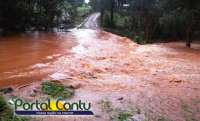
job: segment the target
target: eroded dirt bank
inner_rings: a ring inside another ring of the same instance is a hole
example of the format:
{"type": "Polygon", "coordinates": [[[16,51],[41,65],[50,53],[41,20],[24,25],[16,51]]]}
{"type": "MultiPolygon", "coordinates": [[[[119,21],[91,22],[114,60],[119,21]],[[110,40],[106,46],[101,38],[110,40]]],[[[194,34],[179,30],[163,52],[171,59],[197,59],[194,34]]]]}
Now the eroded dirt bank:
{"type": "Polygon", "coordinates": [[[31,95],[33,91],[38,88],[43,80],[58,80],[67,85],[72,85],[76,87],[75,95],[71,100],[83,100],[91,102],[95,116],[87,117],[46,117],[41,119],[45,121],[53,120],[80,121],[107,121],[114,120],[115,113],[122,111],[132,112],[134,114],[140,114],[147,120],[155,121],[159,119],[177,121],[198,121],[200,118],[200,44],[194,44],[192,49],[186,49],[184,43],[178,42],[161,44],[137,45],[128,39],[102,31],[84,29],[74,30],[68,33],[62,33],[58,41],[42,41],[42,44],[38,43],[26,46],[35,46],[36,50],[33,48],[29,50],[19,44],[19,48],[13,51],[7,51],[7,49],[16,47],[10,42],[1,41],[1,50],[6,50],[5,53],[1,53],[0,58],[1,65],[0,70],[0,87],[10,86],[14,86],[15,90],[11,95],[22,97],[28,100],[32,100],[37,99],[37,95],[35,96],[31,95]],[[106,102],[111,106],[102,106],[106,102]],[[4,46],[6,43],[9,44],[7,48],[4,46]],[[40,58],[35,60],[31,57],[40,58]],[[38,47],[40,51],[37,51],[38,47]],[[19,62],[24,64],[19,64],[19,62]]]}

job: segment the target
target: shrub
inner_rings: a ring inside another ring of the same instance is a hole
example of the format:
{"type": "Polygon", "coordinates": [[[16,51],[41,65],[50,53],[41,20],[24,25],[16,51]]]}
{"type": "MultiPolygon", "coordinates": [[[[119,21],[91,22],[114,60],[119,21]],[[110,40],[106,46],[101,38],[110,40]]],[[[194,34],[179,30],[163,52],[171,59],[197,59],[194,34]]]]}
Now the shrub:
{"type": "Polygon", "coordinates": [[[49,81],[51,82],[43,82],[42,85],[42,92],[45,94],[50,95],[50,96],[55,98],[55,97],[59,98],[57,97],[65,99],[69,98],[73,96],[74,92],[71,88],[66,87],[62,84],[57,82],[49,81]]]}
{"type": "Polygon", "coordinates": [[[23,117],[24,118],[18,117],[15,116],[13,111],[12,110],[7,104],[4,98],[2,98],[4,97],[0,95],[0,121],[28,121],[28,119],[23,117]]]}
{"type": "Polygon", "coordinates": [[[91,9],[91,7],[87,5],[83,4],[83,5],[77,8],[77,12],[78,16],[86,16],[90,13],[91,9]]]}
{"type": "Polygon", "coordinates": [[[118,121],[128,121],[128,120],[132,115],[128,112],[121,112],[120,114],[119,112],[118,121]]]}

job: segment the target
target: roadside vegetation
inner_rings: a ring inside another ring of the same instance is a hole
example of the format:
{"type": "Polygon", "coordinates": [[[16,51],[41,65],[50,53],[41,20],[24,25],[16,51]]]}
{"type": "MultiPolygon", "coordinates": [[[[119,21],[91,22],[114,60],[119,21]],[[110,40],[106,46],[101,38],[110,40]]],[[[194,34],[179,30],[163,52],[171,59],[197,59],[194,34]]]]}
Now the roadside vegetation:
{"type": "Polygon", "coordinates": [[[7,104],[3,96],[1,94],[0,97],[0,121],[28,121],[28,119],[23,117],[19,117],[15,116],[13,111],[7,104]]]}
{"type": "Polygon", "coordinates": [[[18,32],[33,31],[51,31],[55,30],[54,28],[62,29],[66,29],[74,27],[77,23],[77,21],[79,22],[83,20],[83,16],[84,18],[89,14],[91,6],[88,5],[83,2],[85,1],[67,0],[50,0],[52,1],[46,0],[1,0],[0,3],[0,34],[14,33],[18,32]]]}
{"type": "MultiPolygon", "coordinates": [[[[102,100],[100,104],[103,112],[106,112],[106,115],[107,113],[110,119],[108,120],[115,121],[173,121],[167,118],[169,117],[167,117],[163,116],[158,114],[157,116],[157,114],[152,117],[152,116],[147,113],[149,112],[142,111],[138,106],[134,105],[128,105],[123,103],[121,108],[118,104],[117,106],[113,103],[107,99],[104,100],[102,100]]],[[[190,117],[185,117],[186,121],[197,121],[194,118],[190,117]]]]}
{"type": "MultiPolygon", "coordinates": [[[[134,119],[134,115],[139,115],[140,113],[140,109],[136,108],[138,109],[135,108],[134,110],[132,109],[123,109],[115,107],[112,103],[112,102],[106,99],[107,100],[102,100],[101,103],[102,111],[107,113],[108,114],[111,121],[127,121],[131,120],[135,121],[137,119],[134,119]]],[[[146,121],[144,116],[141,117],[146,121]]],[[[142,119],[141,121],[143,121],[142,119]]]]}
{"type": "Polygon", "coordinates": [[[101,11],[101,24],[106,30],[125,36],[132,38],[135,41],[141,44],[156,42],[165,42],[179,40],[185,40],[187,47],[191,46],[190,44],[192,40],[199,39],[200,27],[200,1],[198,0],[157,0],[91,0],[91,5],[94,11],[101,11]]]}
{"type": "Polygon", "coordinates": [[[87,17],[85,16],[89,15],[91,8],[92,7],[87,4],[83,4],[83,5],[77,8],[77,12],[78,16],[82,16],[87,17]]]}
{"type": "Polygon", "coordinates": [[[77,15],[75,19],[76,25],[82,24],[81,23],[85,20],[83,19],[87,19],[86,18],[91,12],[91,6],[87,4],[82,4],[81,6],[77,7],[77,15]]]}

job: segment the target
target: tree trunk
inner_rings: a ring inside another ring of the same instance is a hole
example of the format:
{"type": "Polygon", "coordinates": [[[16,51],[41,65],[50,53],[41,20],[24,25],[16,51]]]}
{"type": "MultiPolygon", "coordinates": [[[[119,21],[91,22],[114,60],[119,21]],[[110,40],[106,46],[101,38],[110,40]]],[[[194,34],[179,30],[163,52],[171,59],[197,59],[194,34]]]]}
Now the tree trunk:
{"type": "Polygon", "coordinates": [[[192,39],[191,38],[191,31],[190,26],[187,30],[186,37],[186,47],[190,48],[191,46],[192,39]]]}
{"type": "Polygon", "coordinates": [[[101,8],[101,12],[100,21],[101,25],[103,25],[103,21],[104,13],[104,8],[101,8]]]}
{"type": "Polygon", "coordinates": [[[114,0],[111,0],[111,4],[110,13],[110,18],[111,26],[115,25],[114,24],[114,0]]]}
{"type": "Polygon", "coordinates": [[[192,32],[193,28],[192,30],[193,23],[192,25],[193,21],[193,17],[194,19],[193,12],[191,11],[188,13],[191,15],[188,16],[189,18],[186,31],[186,47],[190,48],[191,47],[192,37],[192,32]]]}
{"type": "Polygon", "coordinates": [[[150,28],[146,27],[145,34],[145,39],[146,43],[149,43],[149,29],[150,28]]]}

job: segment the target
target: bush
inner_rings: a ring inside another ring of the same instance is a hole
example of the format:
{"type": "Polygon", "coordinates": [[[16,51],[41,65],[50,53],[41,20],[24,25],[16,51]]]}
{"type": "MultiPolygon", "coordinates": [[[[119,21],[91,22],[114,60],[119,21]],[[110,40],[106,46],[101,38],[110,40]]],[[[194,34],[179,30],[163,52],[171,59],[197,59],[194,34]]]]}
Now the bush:
{"type": "Polygon", "coordinates": [[[130,113],[126,112],[122,112],[119,114],[118,121],[127,121],[132,115],[130,113]]]}
{"type": "Polygon", "coordinates": [[[82,16],[80,17],[85,16],[86,16],[90,13],[91,9],[92,8],[88,5],[83,4],[83,5],[77,8],[77,12],[78,16],[82,16]]]}
{"type": "Polygon", "coordinates": [[[108,13],[105,13],[104,17],[103,15],[103,23],[102,21],[103,27],[111,27],[111,23],[109,14],[108,13]]]}
{"type": "Polygon", "coordinates": [[[45,94],[49,95],[54,98],[61,98],[66,99],[72,97],[74,95],[74,91],[71,89],[67,87],[66,88],[63,84],[53,81],[49,81],[51,82],[43,82],[42,85],[42,92],[45,94]]]}
{"type": "Polygon", "coordinates": [[[2,97],[4,96],[0,96],[0,121],[28,121],[28,119],[26,118],[16,117],[14,116],[14,112],[12,110],[7,104],[4,98],[2,97]]]}
{"type": "Polygon", "coordinates": [[[129,20],[130,20],[129,16],[123,15],[116,13],[114,15],[114,21],[115,27],[120,28],[124,28],[128,29],[130,26],[129,20]]]}

